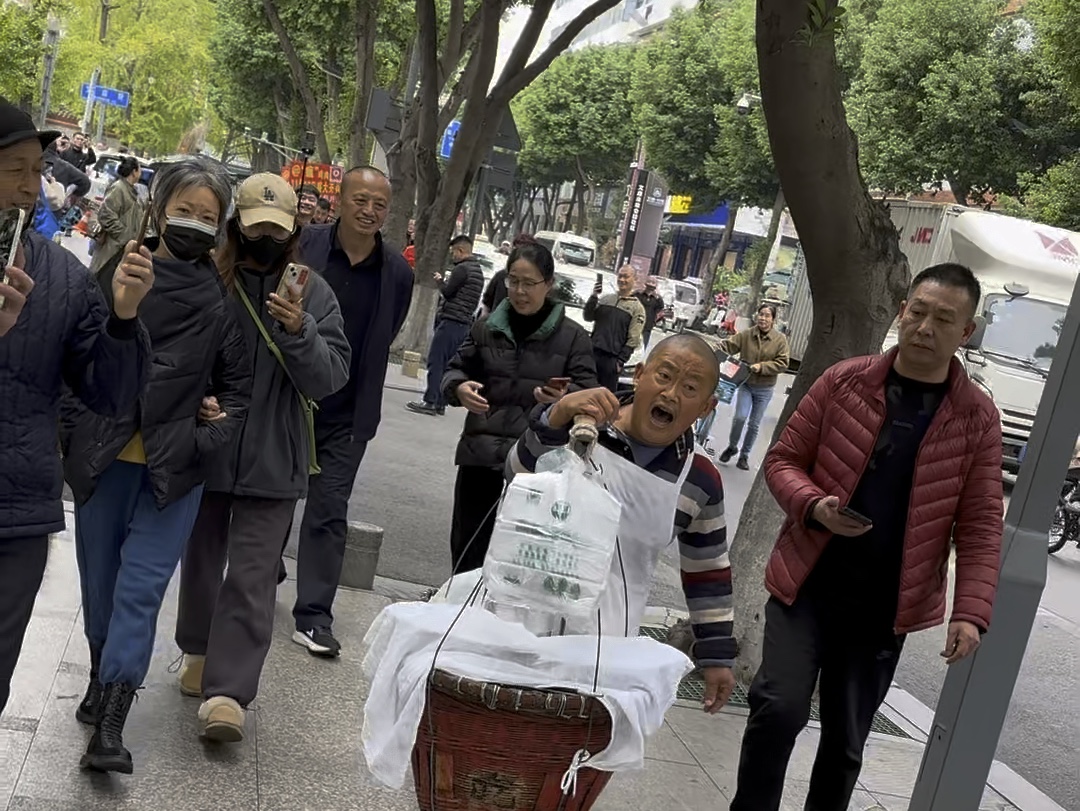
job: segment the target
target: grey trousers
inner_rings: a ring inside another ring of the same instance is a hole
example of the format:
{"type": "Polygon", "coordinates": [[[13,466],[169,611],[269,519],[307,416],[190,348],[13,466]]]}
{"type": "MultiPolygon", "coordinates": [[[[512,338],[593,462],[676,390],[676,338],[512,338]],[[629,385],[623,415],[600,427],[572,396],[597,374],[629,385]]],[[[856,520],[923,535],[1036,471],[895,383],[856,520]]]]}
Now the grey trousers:
{"type": "Polygon", "coordinates": [[[279,563],[283,541],[290,527],[296,499],[279,500],[237,496],[209,491],[204,494],[196,523],[182,561],[176,643],[185,654],[206,655],[202,686],[204,697],[229,697],[246,707],[256,696],[261,673],[272,639],[279,563]]]}

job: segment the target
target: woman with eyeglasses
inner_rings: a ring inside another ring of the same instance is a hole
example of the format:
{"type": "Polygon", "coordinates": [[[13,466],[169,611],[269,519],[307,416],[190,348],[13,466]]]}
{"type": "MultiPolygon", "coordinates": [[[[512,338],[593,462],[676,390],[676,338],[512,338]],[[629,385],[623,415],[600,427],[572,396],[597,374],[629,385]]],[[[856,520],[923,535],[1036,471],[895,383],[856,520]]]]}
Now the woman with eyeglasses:
{"type": "Polygon", "coordinates": [[[563,305],[547,298],[554,284],[554,260],[548,248],[532,241],[515,247],[509,258],[506,282],[508,296],[485,318],[475,323],[443,378],[443,390],[449,405],[464,407],[469,411],[456,453],[457,475],[451,535],[452,566],[457,573],[482,567],[494,525],[495,516],[504,485],[504,467],[507,455],[527,428],[530,413],[538,403],[552,403],[568,392],[598,386],[591,339],[585,329],[566,316],[563,305]]]}
{"type": "MultiPolygon", "coordinates": [[[[280,557],[298,500],[307,496],[309,474],[316,471],[312,403],[334,393],[348,382],[350,350],[338,301],[328,283],[318,274],[296,265],[294,271],[308,274],[291,283],[290,267],[296,260],[301,229],[297,221],[298,198],[288,183],[277,175],[266,173],[251,176],[238,187],[236,214],[226,226],[226,244],[216,257],[232,315],[241,326],[253,371],[252,407],[208,478],[195,525],[182,561],[176,641],[184,655],[178,683],[183,694],[204,699],[197,716],[200,737],[232,743],[243,740],[246,708],[255,699],[265,659],[271,645],[280,557]]],[[[217,420],[221,405],[212,397],[203,402],[203,419],[217,420]]]]}

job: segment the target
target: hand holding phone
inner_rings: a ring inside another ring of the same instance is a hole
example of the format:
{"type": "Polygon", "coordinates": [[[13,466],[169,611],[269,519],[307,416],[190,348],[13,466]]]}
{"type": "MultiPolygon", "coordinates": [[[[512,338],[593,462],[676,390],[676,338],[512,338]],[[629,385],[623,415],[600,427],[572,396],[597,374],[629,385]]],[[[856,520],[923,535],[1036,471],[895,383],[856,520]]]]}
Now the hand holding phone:
{"type": "Polygon", "coordinates": [[[594,287],[594,294],[598,296],[602,294],[603,288],[603,275],[600,273],[596,273],[596,281],[594,287]]]}
{"type": "Polygon", "coordinates": [[[811,516],[813,520],[834,534],[846,537],[857,537],[866,533],[871,528],[872,524],[869,520],[846,507],[841,508],[837,496],[828,496],[819,500],[814,506],[811,516]]]}
{"type": "Polygon", "coordinates": [[[270,295],[267,305],[268,311],[282,326],[289,335],[299,335],[303,325],[302,295],[310,274],[310,269],[302,265],[291,263],[284,270],[276,292],[270,295]]]}
{"type": "Polygon", "coordinates": [[[296,263],[291,263],[284,269],[275,294],[281,298],[294,302],[301,301],[311,271],[309,267],[296,263]]]}
{"type": "Polygon", "coordinates": [[[534,389],[534,398],[538,403],[545,404],[550,404],[556,402],[565,395],[572,378],[564,377],[553,377],[548,379],[544,385],[534,389]]]}

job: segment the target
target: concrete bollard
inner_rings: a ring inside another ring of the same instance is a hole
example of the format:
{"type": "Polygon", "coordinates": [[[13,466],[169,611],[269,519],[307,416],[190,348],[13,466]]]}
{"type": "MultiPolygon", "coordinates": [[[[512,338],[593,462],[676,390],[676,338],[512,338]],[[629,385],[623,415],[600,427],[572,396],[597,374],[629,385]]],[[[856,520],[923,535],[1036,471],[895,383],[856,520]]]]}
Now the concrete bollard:
{"type": "Polygon", "coordinates": [[[401,369],[402,376],[413,378],[418,378],[419,374],[421,359],[420,353],[409,351],[404,351],[401,369]]]}
{"type": "Polygon", "coordinates": [[[344,559],[339,584],[343,587],[366,590],[372,590],[384,532],[383,528],[365,522],[350,522],[347,531],[344,559]]]}

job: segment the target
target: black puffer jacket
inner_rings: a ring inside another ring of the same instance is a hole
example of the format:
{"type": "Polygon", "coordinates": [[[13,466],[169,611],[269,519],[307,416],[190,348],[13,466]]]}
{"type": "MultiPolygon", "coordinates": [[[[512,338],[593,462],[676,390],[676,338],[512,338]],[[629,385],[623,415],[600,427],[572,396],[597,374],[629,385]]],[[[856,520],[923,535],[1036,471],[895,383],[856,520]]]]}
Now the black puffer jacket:
{"type": "Polygon", "coordinates": [[[483,272],[480,264],[474,257],[469,257],[456,263],[449,276],[439,287],[442,297],[436,317],[436,322],[442,319],[467,324],[472,324],[483,293],[484,283],[483,272]]]}
{"type": "MultiPolygon", "coordinates": [[[[117,418],[94,415],[75,397],[65,396],[61,416],[61,441],[66,479],[80,505],[91,497],[101,474],[117,457],[137,429],[141,432],[156,503],[162,508],[175,501],[205,480],[208,467],[219,462],[215,454],[231,440],[248,407],[251,390],[251,365],[244,338],[226,302],[225,292],[214,266],[206,259],[193,263],[154,258],[154,286],[140,306],[139,317],[149,331],[153,355],[150,375],[136,408],[117,418]],[[227,417],[211,423],[196,421],[201,401],[208,392],[216,396],[227,417]]],[[[102,285],[111,290],[111,278],[101,277],[102,285]]]]}
{"type": "Polygon", "coordinates": [[[529,413],[536,405],[533,390],[553,377],[570,377],[570,391],[598,387],[590,337],[584,328],[565,316],[563,304],[555,303],[539,329],[523,342],[515,341],[510,326],[510,300],[505,300],[486,318],[478,321],[452,361],[443,379],[442,389],[450,406],[461,406],[456,390],[461,383],[471,380],[483,384],[482,394],[491,406],[487,414],[468,413],[454,462],[460,465],[502,468],[508,454],[528,427],[529,413]]]}

